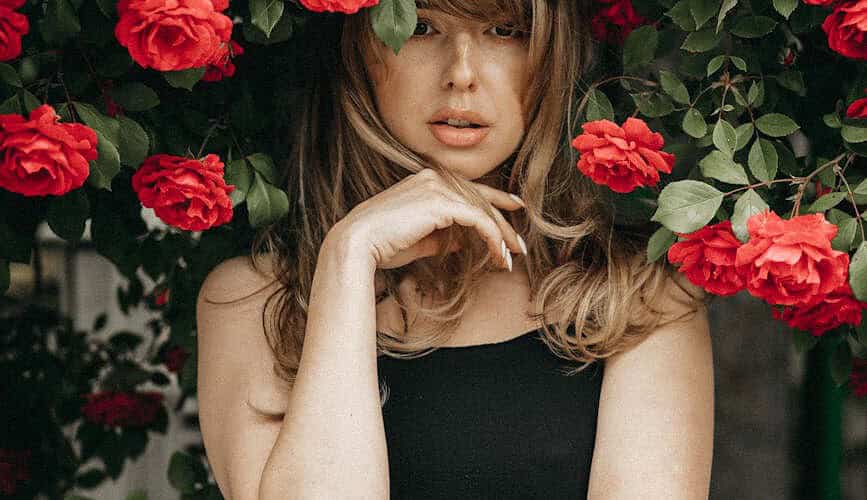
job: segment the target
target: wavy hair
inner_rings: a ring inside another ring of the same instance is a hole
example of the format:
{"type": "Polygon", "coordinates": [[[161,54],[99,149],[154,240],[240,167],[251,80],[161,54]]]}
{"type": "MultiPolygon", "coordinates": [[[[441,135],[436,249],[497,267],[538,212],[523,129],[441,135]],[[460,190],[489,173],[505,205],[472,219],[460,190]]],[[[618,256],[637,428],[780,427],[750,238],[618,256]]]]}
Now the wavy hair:
{"type": "MultiPolygon", "coordinates": [[[[523,235],[530,252],[526,258],[532,301],[531,319],[538,321],[548,348],[563,359],[581,364],[571,374],[640,342],[650,331],[664,323],[664,314],[653,305],[664,293],[673,268],[662,259],[649,264],[644,257],[649,231],[648,224],[627,226],[615,222],[615,208],[604,190],[576,172],[576,153],[568,143],[576,127],[577,88],[591,61],[592,45],[588,31],[591,0],[428,0],[426,6],[454,15],[487,22],[504,18],[527,23],[531,82],[524,105],[529,127],[517,151],[493,172],[499,188],[519,195],[526,203],[526,209],[506,214],[513,226],[523,235]]],[[[257,234],[250,256],[255,269],[258,255],[269,258],[269,272],[280,285],[265,302],[276,301],[268,323],[263,310],[266,336],[275,357],[275,374],[293,384],[305,335],[306,314],[319,249],[330,228],[360,202],[383,191],[410,174],[429,168],[437,170],[450,186],[491,215],[496,209],[469,183],[441,165],[408,149],[391,135],[377,113],[372,85],[363,60],[379,42],[370,28],[369,8],[351,16],[323,16],[322,25],[310,30],[305,71],[309,78],[294,113],[287,167],[287,191],[292,204],[288,218],[257,234]]],[[[406,324],[403,332],[377,332],[378,354],[402,358],[421,357],[446,342],[466,309],[474,284],[491,267],[488,252],[478,235],[461,226],[451,226],[446,234],[462,243],[459,251],[418,260],[400,268],[381,270],[385,289],[376,298],[394,297],[406,317],[407,305],[400,298],[399,285],[410,276],[431,305],[420,306],[419,312],[437,326],[431,331],[408,338],[406,324]]],[[[703,299],[694,287],[689,295],[693,306],[703,299]]]]}

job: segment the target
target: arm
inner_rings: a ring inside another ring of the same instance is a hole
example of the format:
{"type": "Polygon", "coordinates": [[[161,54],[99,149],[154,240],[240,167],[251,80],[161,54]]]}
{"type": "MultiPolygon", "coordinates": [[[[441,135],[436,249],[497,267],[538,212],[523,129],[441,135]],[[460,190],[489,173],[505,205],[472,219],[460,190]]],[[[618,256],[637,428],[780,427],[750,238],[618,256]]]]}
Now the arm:
{"type": "Polygon", "coordinates": [[[389,488],[387,453],[377,374],[376,354],[374,276],[375,262],[355,258],[351,252],[352,242],[328,236],[321,248],[312,285],[303,350],[295,383],[289,396],[285,418],[264,468],[259,486],[259,499],[349,498],[388,498],[389,488]]]}
{"type": "MultiPolygon", "coordinates": [[[[712,351],[706,309],[703,305],[695,314],[664,326],[655,331],[644,341],[628,351],[616,354],[607,360],[601,393],[596,440],[591,470],[588,500],[651,499],[708,499],[713,444],[714,384],[712,351]]],[[[686,309],[670,296],[685,293],[671,282],[663,307],[678,315],[686,309]]]]}

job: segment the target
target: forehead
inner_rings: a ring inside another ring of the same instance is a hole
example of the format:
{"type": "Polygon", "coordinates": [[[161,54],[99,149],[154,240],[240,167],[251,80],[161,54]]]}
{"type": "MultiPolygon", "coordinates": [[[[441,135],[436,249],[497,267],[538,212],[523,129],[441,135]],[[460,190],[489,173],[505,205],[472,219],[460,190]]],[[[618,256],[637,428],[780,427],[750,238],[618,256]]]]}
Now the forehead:
{"type": "Polygon", "coordinates": [[[531,0],[416,0],[416,8],[438,11],[458,17],[462,17],[480,21],[490,21],[507,20],[522,21],[530,24],[532,16],[532,9],[531,0]]]}

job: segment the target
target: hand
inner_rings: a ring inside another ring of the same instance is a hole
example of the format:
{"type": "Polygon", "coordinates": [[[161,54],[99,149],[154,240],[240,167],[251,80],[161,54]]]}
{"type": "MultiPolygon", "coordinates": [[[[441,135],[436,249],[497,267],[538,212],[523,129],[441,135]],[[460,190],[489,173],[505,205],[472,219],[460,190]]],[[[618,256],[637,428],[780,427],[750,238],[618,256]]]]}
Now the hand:
{"type": "MultiPolygon", "coordinates": [[[[493,217],[474,206],[462,195],[450,188],[435,170],[426,169],[414,174],[409,175],[396,184],[359,204],[331,229],[340,235],[333,237],[352,242],[355,251],[365,251],[375,263],[378,270],[400,267],[420,258],[436,255],[440,249],[446,229],[454,224],[475,228],[485,241],[491,253],[504,268],[511,268],[510,250],[518,254],[523,251],[520,236],[497,209],[493,217]]],[[[509,210],[516,210],[523,207],[522,203],[505,192],[480,183],[472,183],[493,206],[509,210]]],[[[456,244],[445,250],[451,252],[460,249],[456,244]]]]}

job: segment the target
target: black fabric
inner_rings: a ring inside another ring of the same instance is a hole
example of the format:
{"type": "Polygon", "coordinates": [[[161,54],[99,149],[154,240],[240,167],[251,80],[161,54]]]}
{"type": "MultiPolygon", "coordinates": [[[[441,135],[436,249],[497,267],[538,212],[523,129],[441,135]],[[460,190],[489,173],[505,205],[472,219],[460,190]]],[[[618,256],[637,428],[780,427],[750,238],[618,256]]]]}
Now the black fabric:
{"type": "Polygon", "coordinates": [[[578,366],[555,356],[542,341],[539,329],[502,343],[442,348],[422,357],[410,360],[399,360],[383,356],[378,357],[380,385],[387,387],[387,398],[382,408],[388,448],[392,500],[441,499],[586,499],[595,436],[599,397],[604,369],[601,363],[595,363],[576,375],[566,376],[557,368],[578,366]]]}

